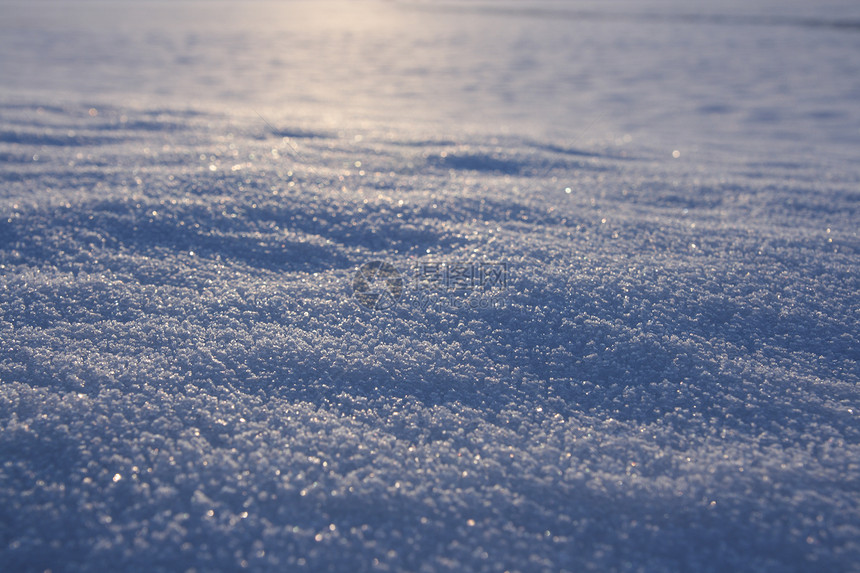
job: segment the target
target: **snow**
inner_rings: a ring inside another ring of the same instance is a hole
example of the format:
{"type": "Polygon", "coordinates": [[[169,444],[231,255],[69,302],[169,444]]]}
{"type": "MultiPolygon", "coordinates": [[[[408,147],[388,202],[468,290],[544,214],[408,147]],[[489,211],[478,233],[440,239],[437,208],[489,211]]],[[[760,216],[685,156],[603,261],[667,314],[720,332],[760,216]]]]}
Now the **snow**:
{"type": "Polygon", "coordinates": [[[695,8],[675,0],[588,2],[212,2],[4,0],[0,6],[0,451],[0,571],[196,570],[323,571],[857,571],[860,560],[860,277],[858,273],[860,97],[860,10],[854,2],[717,2],[695,8]],[[397,291],[391,308],[353,294],[397,291]]]}

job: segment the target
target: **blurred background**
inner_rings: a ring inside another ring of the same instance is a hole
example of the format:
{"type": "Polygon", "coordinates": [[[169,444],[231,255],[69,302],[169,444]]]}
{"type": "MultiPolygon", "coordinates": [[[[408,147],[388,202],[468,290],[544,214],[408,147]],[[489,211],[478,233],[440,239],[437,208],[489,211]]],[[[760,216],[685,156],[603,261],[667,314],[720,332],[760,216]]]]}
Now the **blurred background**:
{"type": "Polygon", "coordinates": [[[0,5],[0,98],[7,100],[68,100],[119,105],[212,107],[232,114],[339,124],[368,121],[445,131],[461,129],[550,136],[570,140],[665,145],[675,148],[791,145],[806,153],[838,153],[842,145],[860,143],[860,3],[844,0],[818,2],[757,0],[698,3],[670,0],[435,2],[366,0],[348,1],[212,1],[4,0],[0,5]]]}

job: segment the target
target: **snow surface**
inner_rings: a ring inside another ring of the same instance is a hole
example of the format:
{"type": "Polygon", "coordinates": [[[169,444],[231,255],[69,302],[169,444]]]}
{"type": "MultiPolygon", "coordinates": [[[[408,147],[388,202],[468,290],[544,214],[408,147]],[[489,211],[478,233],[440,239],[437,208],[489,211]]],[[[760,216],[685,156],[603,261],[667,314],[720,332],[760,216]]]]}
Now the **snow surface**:
{"type": "Polygon", "coordinates": [[[860,6],[855,2],[561,2],[22,2],[0,3],[0,535],[0,571],[211,570],[332,571],[860,571],[860,330],[860,202],[860,6]],[[507,283],[491,292],[431,292],[410,280],[413,268],[441,262],[470,266],[505,263],[507,283]],[[369,310],[353,297],[355,273],[371,260],[400,268],[407,282],[401,300],[389,310],[369,310]]]}

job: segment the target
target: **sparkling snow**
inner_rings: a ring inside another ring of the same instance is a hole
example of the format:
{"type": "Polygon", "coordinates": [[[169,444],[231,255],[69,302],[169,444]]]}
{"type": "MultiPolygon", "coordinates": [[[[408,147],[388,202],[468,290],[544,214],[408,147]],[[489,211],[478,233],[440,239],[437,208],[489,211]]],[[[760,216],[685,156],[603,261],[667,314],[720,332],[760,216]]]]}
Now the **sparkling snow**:
{"type": "Polygon", "coordinates": [[[357,2],[2,0],[0,4],[0,553],[0,571],[213,570],[314,571],[857,571],[860,560],[860,58],[860,5],[846,0],[820,3],[722,0],[702,6],[674,0],[443,2],[361,0],[357,2]],[[372,261],[385,261],[402,274],[355,276],[372,261]],[[392,308],[373,308],[374,294],[397,285],[392,308]]]}

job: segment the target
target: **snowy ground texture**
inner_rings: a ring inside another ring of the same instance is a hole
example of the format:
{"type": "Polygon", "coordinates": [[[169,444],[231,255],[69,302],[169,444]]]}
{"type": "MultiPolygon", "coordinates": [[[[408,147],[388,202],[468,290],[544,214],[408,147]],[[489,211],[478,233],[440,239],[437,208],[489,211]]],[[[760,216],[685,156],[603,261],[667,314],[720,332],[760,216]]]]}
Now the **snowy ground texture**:
{"type": "Polygon", "coordinates": [[[860,236],[860,10],[853,2],[721,2],[692,7],[677,1],[500,3],[6,2],[0,4],[0,550],[0,571],[213,570],[304,571],[860,571],[860,236]],[[422,263],[506,264],[506,285],[492,292],[442,292],[428,299],[408,280],[399,304],[384,310],[365,309],[352,295],[358,267],[375,260],[390,262],[407,276],[422,263]]]}

